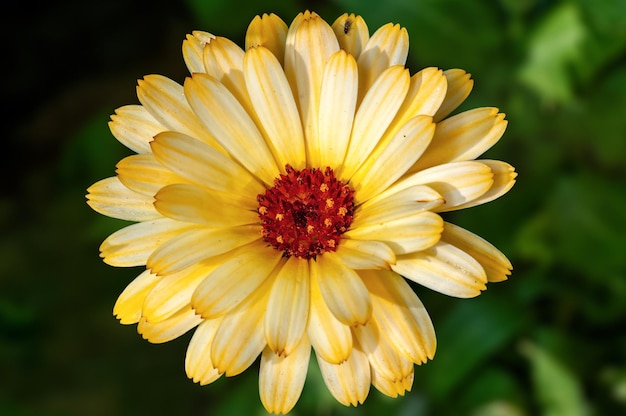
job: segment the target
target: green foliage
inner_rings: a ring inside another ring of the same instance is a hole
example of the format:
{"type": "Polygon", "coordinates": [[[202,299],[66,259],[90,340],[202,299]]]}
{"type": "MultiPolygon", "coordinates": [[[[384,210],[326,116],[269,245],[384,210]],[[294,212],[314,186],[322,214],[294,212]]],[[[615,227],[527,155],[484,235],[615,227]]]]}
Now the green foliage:
{"type": "Polygon", "coordinates": [[[164,67],[179,75],[184,70],[179,43],[195,28],[226,36],[242,44],[248,23],[256,13],[275,12],[288,22],[306,6],[331,21],[346,11],[363,15],[371,30],[390,21],[406,26],[410,37],[409,64],[413,73],[425,66],[467,69],[476,81],[473,93],[462,107],[498,106],[510,122],[504,138],[484,156],[510,162],[519,171],[518,183],[508,195],[487,205],[449,214],[449,219],[488,239],[509,257],[515,267],[509,281],[489,285],[489,291],[476,299],[451,299],[415,286],[433,320],[439,338],[435,360],[415,369],[414,389],[403,398],[391,400],[372,388],[366,404],[355,409],[340,406],[325,388],[314,360],[294,415],[381,415],[561,416],[625,414],[626,410],[626,171],[626,2],[622,0],[328,0],[321,3],[271,0],[243,2],[190,0],[182,2],[92,2],[88,10],[71,1],[51,22],[47,9],[14,27],[20,49],[12,76],[25,90],[5,100],[20,111],[10,122],[8,145],[3,151],[7,162],[0,203],[0,415],[120,415],[133,414],[262,415],[255,369],[203,388],[186,379],[182,364],[189,336],[164,345],[152,346],[138,336],[134,327],[121,327],[110,313],[117,296],[139,271],[114,269],[102,264],[96,251],[102,239],[122,224],[95,214],[85,205],[86,186],[113,173],[116,162],[128,152],[110,136],[106,123],[115,106],[129,104],[128,81],[164,67]],[[84,39],[86,45],[67,47],[68,39],[84,39]],[[27,28],[55,27],[44,35],[27,28]]]}

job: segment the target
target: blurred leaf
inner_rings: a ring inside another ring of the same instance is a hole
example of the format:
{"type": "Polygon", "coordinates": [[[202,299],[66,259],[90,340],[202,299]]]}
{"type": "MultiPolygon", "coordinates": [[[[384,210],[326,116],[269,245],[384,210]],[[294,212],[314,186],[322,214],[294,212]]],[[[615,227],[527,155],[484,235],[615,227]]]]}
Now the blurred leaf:
{"type": "Polygon", "coordinates": [[[468,375],[490,356],[509,342],[520,329],[523,318],[516,310],[512,303],[499,300],[484,295],[480,298],[459,302],[440,324],[435,324],[438,341],[438,349],[434,360],[419,370],[424,372],[424,379],[429,381],[423,386],[437,399],[442,399],[449,396],[452,390],[459,386],[466,379],[468,375]]]}
{"type": "Polygon", "coordinates": [[[574,375],[545,350],[531,343],[523,343],[522,352],[530,362],[532,369],[533,385],[541,407],[541,414],[545,416],[582,416],[590,414],[583,396],[580,384],[574,375]]]}
{"type": "Polygon", "coordinates": [[[574,80],[572,76],[572,65],[581,58],[581,46],[588,33],[581,18],[579,8],[571,2],[562,2],[543,18],[532,34],[528,42],[527,49],[528,57],[519,74],[521,80],[539,93],[545,100],[553,102],[566,102],[571,101],[574,95],[574,80]]]}

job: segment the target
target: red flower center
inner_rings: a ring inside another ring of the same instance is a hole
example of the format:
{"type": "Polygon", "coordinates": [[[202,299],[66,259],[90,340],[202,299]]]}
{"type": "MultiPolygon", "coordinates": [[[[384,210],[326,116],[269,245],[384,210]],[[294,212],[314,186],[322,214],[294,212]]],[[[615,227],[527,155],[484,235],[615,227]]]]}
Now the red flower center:
{"type": "Polygon", "coordinates": [[[284,251],[286,257],[295,256],[307,259],[312,258],[327,251],[335,251],[341,238],[352,222],[354,209],[353,190],[346,184],[335,178],[333,170],[328,166],[323,172],[319,169],[305,169],[298,171],[286,164],[286,173],[275,179],[274,186],[256,197],[259,204],[258,212],[263,226],[262,234],[264,240],[278,250],[284,251]]]}

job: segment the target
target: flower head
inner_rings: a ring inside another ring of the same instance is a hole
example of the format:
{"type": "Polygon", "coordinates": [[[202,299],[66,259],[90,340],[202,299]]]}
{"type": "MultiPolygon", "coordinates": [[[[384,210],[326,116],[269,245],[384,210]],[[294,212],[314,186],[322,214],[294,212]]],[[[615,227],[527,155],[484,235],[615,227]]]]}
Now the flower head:
{"type": "Polygon", "coordinates": [[[512,166],[495,160],[475,160],[501,138],[507,123],[496,108],[477,108],[448,117],[468,95],[474,83],[465,71],[426,68],[411,76],[405,66],[408,50],[408,32],[397,25],[386,24],[371,35],[362,17],[345,14],[330,25],[312,11],[299,14],[289,26],[274,14],[254,17],[247,31],[244,50],[230,40],[204,32],[194,31],[183,43],[183,56],[191,75],[182,84],[154,74],[139,81],[137,91],[140,104],[120,107],[109,124],[114,137],[137,153],[118,162],[116,176],[99,181],[88,189],[88,205],[103,215],[137,222],[110,235],[101,245],[101,254],[107,264],[120,267],[141,266],[146,268],[122,293],[113,310],[123,324],[138,324],[138,330],[149,342],[167,342],[195,328],[186,356],[186,374],[201,385],[243,372],[261,355],[259,385],[261,399],[268,412],[286,413],[294,406],[302,390],[312,349],[331,394],[343,405],[363,403],[371,385],[390,397],[402,395],[412,387],[414,366],[433,358],[436,344],[433,326],[427,312],[404,278],[453,297],[474,297],[486,289],[486,283],[505,280],[512,267],[506,257],[488,242],[469,231],[444,221],[440,214],[485,203],[507,193],[516,177],[512,166]]]}

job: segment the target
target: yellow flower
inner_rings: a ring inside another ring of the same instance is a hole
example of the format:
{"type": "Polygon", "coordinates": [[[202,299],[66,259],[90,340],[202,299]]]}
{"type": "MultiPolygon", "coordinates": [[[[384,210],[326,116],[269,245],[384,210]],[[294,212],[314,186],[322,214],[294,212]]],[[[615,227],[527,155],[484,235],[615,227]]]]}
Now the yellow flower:
{"type": "Polygon", "coordinates": [[[496,108],[478,108],[447,117],[468,95],[474,83],[465,71],[427,68],[411,76],[405,66],[409,44],[406,30],[390,23],[370,34],[362,17],[345,14],[329,25],[314,12],[299,13],[289,27],[276,15],[255,16],[246,33],[245,51],[228,39],[196,30],[183,43],[183,57],[191,75],[181,84],[159,75],[146,76],[136,88],[141,105],[119,107],[110,124],[111,133],[123,144],[137,153],[118,162],[116,176],[99,181],[88,189],[88,203],[97,213],[137,222],[110,235],[100,247],[105,262],[116,267],[143,266],[147,268],[122,293],[113,310],[123,325],[138,323],[138,332],[151,343],[167,342],[195,328],[186,356],[186,374],[201,385],[245,371],[260,354],[259,396],[269,413],[288,413],[296,403],[303,387],[312,349],[332,396],[347,406],[364,402],[371,385],[392,398],[411,389],[415,366],[433,358],[437,342],[430,318],[405,278],[452,297],[474,297],[487,288],[485,283],[505,280],[512,267],[505,255],[477,235],[444,221],[439,214],[486,203],[509,191],[516,175],[511,165],[495,160],[474,160],[500,139],[508,123],[496,108]]]}

